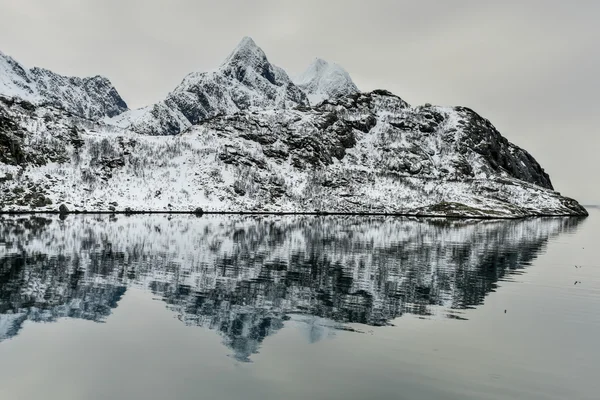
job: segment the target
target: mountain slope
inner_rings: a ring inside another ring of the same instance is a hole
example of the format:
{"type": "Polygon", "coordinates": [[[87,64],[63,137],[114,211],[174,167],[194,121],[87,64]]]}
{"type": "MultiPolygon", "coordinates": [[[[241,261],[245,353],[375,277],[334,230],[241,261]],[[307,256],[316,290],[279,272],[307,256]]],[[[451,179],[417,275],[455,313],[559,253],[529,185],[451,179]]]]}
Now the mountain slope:
{"type": "Polygon", "coordinates": [[[326,101],[314,107],[299,106],[294,109],[244,111],[207,120],[179,135],[168,137],[144,136],[125,131],[106,131],[107,126],[74,119],[57,110],[50,111],[43,107],[32,110],[18,103],[6,104],[0,101],[0,122],[11,129],[0,140],[7,150],[15,147],[18,151],[0,166],[0,179],[4,189],[0,194],[1,210],[55,210],[62,202],[72,210],[172,210],[191,211],[200,206],[207,211],[332,212],[381,213],[486,217],[518,217],[536,215],[587,215],[577,202],[554,191],[548,176],[530,154],[504,139],[491,124],[472,111],[464,108],[412,107],[398,97],[383,90],[326,101]]]}
{"type": "Polygon", "coordinates": [[[47,104],[64,109],[79,116],[94,120],[115,116],[127,110],[127,106],[109,80],[100,76],[86,78],[68,77],[57,74],[45,69],[37,68],[28,69],[10,57],[0,52],[0,95],[11,98],[16,97],[37,104],[47,104]]]}
{"type": "Polygon", "coordinates": [[[37,90],[35,83],[30,75],[29,70],[13,59],[0,51],[0,94],[9,97],[17,97],[29,101],[38,101],[42,99],[37,90]]]}
{"type": "Polygon", "coordinates": [[[128,128],[139,133],[154,135],[169,135],[176,134],[201,121],[222,114],[229,114],[248,109],[269,109],[282,108],[309,104],[306,95],[294,85],[285,71],[271,64],[264,53],[251,38],[245,37],[221,65],[216,70],[208,72],[194,72],[185,77],[181,84],[162,101],[152,106],[128,112],[105,122],[124,128],[128,128]]]}
{"type": "Polygon", "coordinates": [[[304,73],[293,79],[294,83],[307,94],[311,105],[315,105],[324,100],[332,98],[336,98],[360,92],[352,80],[349,74],[340,66],[336,64],[332,64],[322,59],[316,59],[304,73]]]}

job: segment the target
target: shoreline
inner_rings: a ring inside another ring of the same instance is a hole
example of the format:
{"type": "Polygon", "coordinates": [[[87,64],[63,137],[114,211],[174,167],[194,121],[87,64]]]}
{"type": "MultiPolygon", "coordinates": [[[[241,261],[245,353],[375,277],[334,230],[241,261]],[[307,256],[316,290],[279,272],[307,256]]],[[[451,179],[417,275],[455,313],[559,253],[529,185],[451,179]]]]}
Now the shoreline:
{"type": "Polygon", "coordinates": [[[262,212],[258,211],[205,211],[201,212],[193,211],[167,211],[153,210],[135,211],[129,210],[127,211],[71,211],[67,212],[53,211],[0,211],[0,216],[5,215],[57,215],[65,217],[69,215],[123,215],[127,216],[134,215],[193,215],[199,217],[206,215],[249,215],[298,216],[364,216],[406,217],[423,218],[464,219],[495,220],[512,220],[534,218],[572,217],[577,218],[586,218],[590,215],[558,214],[542,214],[515,216],[467,215],[448,215],[425,213],[392,213],[374,212],[370,213],[364,212],[284,212],[266,211],[262,212]]]}

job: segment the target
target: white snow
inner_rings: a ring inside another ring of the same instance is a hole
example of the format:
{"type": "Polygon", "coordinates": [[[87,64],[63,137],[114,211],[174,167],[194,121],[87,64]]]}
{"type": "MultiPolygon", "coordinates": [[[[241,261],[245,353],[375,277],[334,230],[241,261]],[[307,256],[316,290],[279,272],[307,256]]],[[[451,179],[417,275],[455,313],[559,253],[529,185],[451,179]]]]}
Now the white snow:
{"type": "Polygon", "coordinates": [[[311,105],[319,103],[326,99],[338,97],[359,92],[347,71],[340,66],[334,63],[330,63],[322,59],[317,58],[308,68],[305,72],[293,79],[293,82],[307,94],[311,105]]]}

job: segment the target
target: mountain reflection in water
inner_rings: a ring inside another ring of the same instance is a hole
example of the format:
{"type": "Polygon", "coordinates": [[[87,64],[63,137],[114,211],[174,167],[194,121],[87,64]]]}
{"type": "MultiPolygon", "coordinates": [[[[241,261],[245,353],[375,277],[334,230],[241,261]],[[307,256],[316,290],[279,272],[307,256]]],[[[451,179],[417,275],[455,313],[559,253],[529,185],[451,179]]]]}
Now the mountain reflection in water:
{"type": "Polygon", "coordinates": [[[575,230],[580,218],[560,218],[489,221],[371,217],[253,216],[121,216],[70,216],[64,220],[54,217],[26,216],[0,216],[0,342],[18,334],[25,321],[51,322],[64,317],[104,322],[129,288],[140,288],[160,297],[184,324],[204,327],[217,331],[238,360],[247,361],[257,351],[264,338],[277,332],[289,318],[309,321],[317,326],[314,340],[318,340],[319,328],[349,329],[348,322],[382,327],[405,312],[427,317],[463,318],[460,311],[482,304],[486,295],[496,289],[498,281],[525,268],[542,250],[550,237],[575,230]]]}

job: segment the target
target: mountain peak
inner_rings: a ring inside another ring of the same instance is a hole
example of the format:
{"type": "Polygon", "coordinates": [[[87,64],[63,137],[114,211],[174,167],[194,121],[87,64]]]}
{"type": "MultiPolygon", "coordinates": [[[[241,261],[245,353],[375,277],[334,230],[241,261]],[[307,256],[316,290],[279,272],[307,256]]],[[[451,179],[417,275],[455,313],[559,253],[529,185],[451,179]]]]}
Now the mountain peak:
{"type": "Polygon", "coordinates": [[[225,67],[233,65],[258,66],[268,64],[268,61],[266,55],[262,49],[256,44],[252,38],[245,36],[220,66],[225,67]]]}
{"type": "Polygon", "coordinates": [[[334,98],[358,92],[359,91],[348,73],[344,68],[337,64],[329,62],[320,58],[316,58],[311,64],[306,71],[294,79],[294,83],[304,91],[313,105],[329,98],[334,98]]]}
{"type": "Polygon", "coordinates": [[[238,45],[237,47],[239,48],[250,47],[258,47],[252,38],[248,36],[244,36],[238,45]]]}
{"type": "Polygon", "coordinates": [[[28,69],[6,54],[0,52],[0,95],[8,97],[15,97],[35,103],[44,103],[60,107],[82,117],[97,120],[107,116],[111,117],[119,114],[127,110],[127,106],[110,81],[106,78],[99,76],[83,78],[63,76],[46,69],[36,67],[28,69]]]}
{"type": "Polygon", "coordinates": [[[15,60],[10,56],[0,51],[0,94],[9,97],[16,97],[33,102],[38,101],[40,97],[32,80],[28,69],[15,60]]]}
{"type": "Polygon", "coordinates": [[[313,62],[309,68],[319,69],[320,70],[328,67],[330,64],[329,62],[321,58],[319,58],[317,57],[313,62]]]}
{"type": "Polygon", "coordinates": [[[140,133],[153,134],[176,134],[204,120],[220,114],[231,114],[251,108],[272,109],[291,107],[299,105],[308,105],[307,97],[291,80],[284,70],[270,63],[262,49],[249,37],[244,37],[222,64],[215,70],[203,73],[195,72],[187,75],[179,86],[170,93],[165,100],[153,106],[121,115],[109,122],[118,126],[129,128],[140,133]]]}

